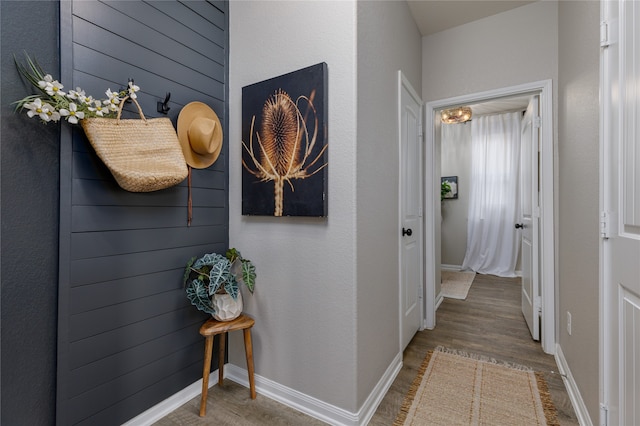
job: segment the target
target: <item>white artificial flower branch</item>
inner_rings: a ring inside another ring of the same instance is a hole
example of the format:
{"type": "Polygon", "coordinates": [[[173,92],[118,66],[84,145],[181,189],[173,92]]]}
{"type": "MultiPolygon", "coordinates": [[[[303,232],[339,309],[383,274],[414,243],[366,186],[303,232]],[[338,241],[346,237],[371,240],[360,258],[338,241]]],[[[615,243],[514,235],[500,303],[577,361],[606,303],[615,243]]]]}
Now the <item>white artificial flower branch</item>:
{"type": "Polygon", "coordinates": [[[127,89],[117,92],[107,89],[106,93],[107,99],[95,99],[91,96],[87,96],[84,90],[77,86],[75,90],[63,91],[64,86],[49,74],[45,73],[38,63],[25,54],[27,66],[20,64],[14,56],[15,63],[18,70],[34,88],[40,91],[40,95],[30,95],[15,102],[17,110],[25,110],[29,118],[38,117],[43,122],[58,122],[63,118],[71,124],[78,124],[80,120],[92,117],[101,117],[114,118],[122,99],[128,96],[136,100],[140,87],[129,81],[127,89]]]}

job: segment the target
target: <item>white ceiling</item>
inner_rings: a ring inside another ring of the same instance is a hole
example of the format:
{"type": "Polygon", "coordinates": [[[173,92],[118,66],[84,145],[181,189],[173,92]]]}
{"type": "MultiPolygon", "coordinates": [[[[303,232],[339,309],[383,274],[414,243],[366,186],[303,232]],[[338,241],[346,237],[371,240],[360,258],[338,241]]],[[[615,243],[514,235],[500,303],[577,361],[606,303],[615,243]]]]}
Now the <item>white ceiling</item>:
{"type": "Polygon", "coordinates": [[[534,1],[497,0],[408,0],[407,3],[422,35],[425,36],[432,34],[477,20],[525,5],[534,1]]]}

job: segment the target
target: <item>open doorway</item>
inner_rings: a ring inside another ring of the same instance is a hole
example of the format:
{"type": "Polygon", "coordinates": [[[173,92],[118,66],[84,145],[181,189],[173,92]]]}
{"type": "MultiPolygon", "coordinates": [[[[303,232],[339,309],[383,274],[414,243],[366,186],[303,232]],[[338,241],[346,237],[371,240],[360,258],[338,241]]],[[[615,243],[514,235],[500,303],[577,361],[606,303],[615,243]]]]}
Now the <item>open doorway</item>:
{"type": "Polygon", "coordinates": [[[441,244],[441,205],[440,201],[441,177],[441,147],[439,142],[442,130],[438,113],[443,109],[456,106],[478,104],[493,100],[538,95],[540,100],[540,118],[539,122],[540,146],[539,156],[540,160],[540,210],[535,212],[539,219],[539,243],[536,248],[540,262],[536,271],[541,287],[539,303],[541,323],[541,341],[543,350],[551,354],[555,352],[555,291],[554,268],[553,199],[553,186],[554,178],[553,159],[554,155],[551,80],[538,82],[431,102],[426,105],[425,112],[426,131],[425,182],[425,327],[431,329],[435,326],[435,314],[440,292],[441,244]]]}

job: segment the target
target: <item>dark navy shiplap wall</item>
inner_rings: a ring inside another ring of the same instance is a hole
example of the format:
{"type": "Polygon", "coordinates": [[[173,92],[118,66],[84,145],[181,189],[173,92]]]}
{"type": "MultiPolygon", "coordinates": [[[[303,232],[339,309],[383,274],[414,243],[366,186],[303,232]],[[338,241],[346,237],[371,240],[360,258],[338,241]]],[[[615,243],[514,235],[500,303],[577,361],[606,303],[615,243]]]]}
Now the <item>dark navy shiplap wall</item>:
{"type": "MultiPolygon", "coordinates": [[[[197,331],[205,317],[189,304],[182,287],[183,267],[190,257],[207,252],[224,252],[228,243],[228,205],[227,140],[218,161],[207,170],[193,170],[193,223],[187,228],[187,183],[153,193],[130,193],[119,188],[104,165],[98,160],[82,131],[63,126],[61,140],[60,261],[58,351],[57,424],[113,425],[122,423],[201,378],[203,341],[197,331]]],[[[120,90],[131,77],[141,89],[137,99],[148,117],[159,116],[155,104],[171,92],[169,116],[175,124],[180,108],[192,101],[202,101],[214,109],[226,127],[227,2],[187,1],[109,1],[99,2],[73,1],[61,3],[61,77],[68,87],[80,87],[95,97],[103,97],[106,89],[120,90]]],[[[127,106],[129,118],[135,117],[133,106],[127,106]]]]}
{"type": "Polygon", "coordinates": [[[1,230],[0,269],[1,294],[0,317],[1,348],[0,397],[0,425],[36,425],[43,426],[55,424],[56,355],[57,323],[59,163],[59,130],[57,126],[39,124],[36,119],[29,119],[26,114],[16,114],[11,103],[31,93],[29,87],[21,80],[13,62],[13,54],[20,58],[24,49],[34,56],[53,73],[59,73],[59,55],[58,42],[59,26],[58,1],[0,1],[1,82],[0,205],[1,230]]]}

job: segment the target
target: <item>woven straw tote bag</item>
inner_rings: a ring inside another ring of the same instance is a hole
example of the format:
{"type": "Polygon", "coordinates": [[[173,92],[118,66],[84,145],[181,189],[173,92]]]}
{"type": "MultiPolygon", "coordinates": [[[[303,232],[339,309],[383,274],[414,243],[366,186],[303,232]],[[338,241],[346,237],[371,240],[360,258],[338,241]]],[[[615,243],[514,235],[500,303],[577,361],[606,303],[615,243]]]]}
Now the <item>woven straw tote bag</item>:
{"type": "Polygon", "coordinates": [[[131,97],[139,112],[140,119],[120,119],[125,101],[130,97],[125,97],[120,103],[116,119],[96,117],[82,120],[81,125],[90,143],[98,156],[108,168],[121,188],[131,192],[149,192],[163,189],[176,185],[184,180],[188,173],[186,162],[173,125],[169,118],[157,118],[147,119],[137,101],[131,97]]]}

